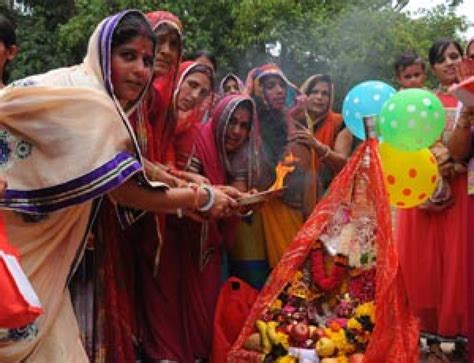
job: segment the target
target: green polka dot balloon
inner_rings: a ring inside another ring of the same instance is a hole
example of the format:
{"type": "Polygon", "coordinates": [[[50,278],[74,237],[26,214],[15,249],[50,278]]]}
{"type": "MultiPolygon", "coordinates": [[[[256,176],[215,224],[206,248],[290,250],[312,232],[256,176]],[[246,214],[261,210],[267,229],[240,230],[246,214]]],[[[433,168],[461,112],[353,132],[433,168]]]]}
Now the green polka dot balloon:
{"type": "Polygon", "coordinates": [[[432,145],[441,135],[445,126],[445,111],[441,102],[433,93],[422,89],[407,89],[398,92],[385,103],[379,116],[378,128],[384,141],[401,150],[414,151],[423,149],[432,145]]]}

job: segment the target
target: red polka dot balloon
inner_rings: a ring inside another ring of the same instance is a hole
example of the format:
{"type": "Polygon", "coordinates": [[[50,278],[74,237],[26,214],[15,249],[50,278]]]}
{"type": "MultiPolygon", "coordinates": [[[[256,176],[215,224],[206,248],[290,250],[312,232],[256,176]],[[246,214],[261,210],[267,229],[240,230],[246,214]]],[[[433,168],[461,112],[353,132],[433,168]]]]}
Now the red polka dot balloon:
{"type": "Polygon", "coordinates": [[[393,148],[386,143],[382,143],[379,147],[387,190],[389,195],[390,204],[395,207],[400,208],[410,208],[418,206],[427,200],[434,191],[439,179],[438,167],[435,159],[429,149],[424,149],[417,151],[404,151],[393,148]]]}

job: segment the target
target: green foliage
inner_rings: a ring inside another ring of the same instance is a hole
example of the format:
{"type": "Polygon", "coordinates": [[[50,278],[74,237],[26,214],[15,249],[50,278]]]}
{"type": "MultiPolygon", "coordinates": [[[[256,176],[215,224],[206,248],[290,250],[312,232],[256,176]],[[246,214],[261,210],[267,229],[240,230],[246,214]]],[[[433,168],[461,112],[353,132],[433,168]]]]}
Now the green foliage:
{"type": "Polygon", "coordinates": [[[409,0],[354,0],[350,2],[343,0],[162,0],[26,0],[22,2],[29,7],[29,11],[18,16],[21,51],[15,65],[15,78],[57,67],[80,62],[85,54],[88,39],[94,28],[105,16],[126,8],[135,8],[145,12],[159,9],[168,10],[179,16],[185,26],[185,49],[188,54],[200,49],[206,49],[216,54],[219,64],[219,76],[234,70],[244,79],[250,68],[265,62],[274,61],[281,65],[289,79],[299,84],[312,73],[329,72],[335,80],[337,105],[350,87],[363,80],[378,79],[394,83],[392,67],[396,57],[403,51],[414,50],[425,57],[433,40],[441,36],[454,37],[467,27],[467,19],[455,15],[454,10],[463,0],[451,1],[432,10],[411,16],[403,11],[409,0]],[[272,48],[281,50],[276,56],[268,51],[272,48]]]}

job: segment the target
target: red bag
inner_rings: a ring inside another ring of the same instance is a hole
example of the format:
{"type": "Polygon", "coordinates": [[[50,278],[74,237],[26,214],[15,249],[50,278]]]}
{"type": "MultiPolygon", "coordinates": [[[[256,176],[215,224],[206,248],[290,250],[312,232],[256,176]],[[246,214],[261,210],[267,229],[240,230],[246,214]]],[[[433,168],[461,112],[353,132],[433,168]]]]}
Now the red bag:
{"type": "Polygon", "coordinates": [[[258,295],[258,291],[243,281],[235,277],[230,277],[225,283],[221,289],[218,299],[214,321],[214,325],[212,357],[211,361],[214,363],[225,363],[227,354],[236,340],[251,309],[258,295]]]}
{"type": "Polygon", "coordinates": [[[3,220],[0,215],[0,328],[19,328],[27,325],[36,319],[42,312],[41,305],[37,296],[21,267],[18,260],[18,252],[7,242],[6,233],[3,220]]]}

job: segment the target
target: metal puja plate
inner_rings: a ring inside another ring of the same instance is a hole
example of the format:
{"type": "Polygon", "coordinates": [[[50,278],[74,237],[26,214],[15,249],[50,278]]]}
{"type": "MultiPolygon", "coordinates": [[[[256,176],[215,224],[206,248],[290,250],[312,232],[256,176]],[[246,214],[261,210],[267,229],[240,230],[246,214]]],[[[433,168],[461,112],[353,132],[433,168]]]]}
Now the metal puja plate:
{"type": "Polygon", "coordinates": [[[244,206],[256,204],[264,202],[277,197],[281,196],[286,188],[287,187],[285,187],[276,190],[260,192],[237,200],[239,206],[244,206]]]}

